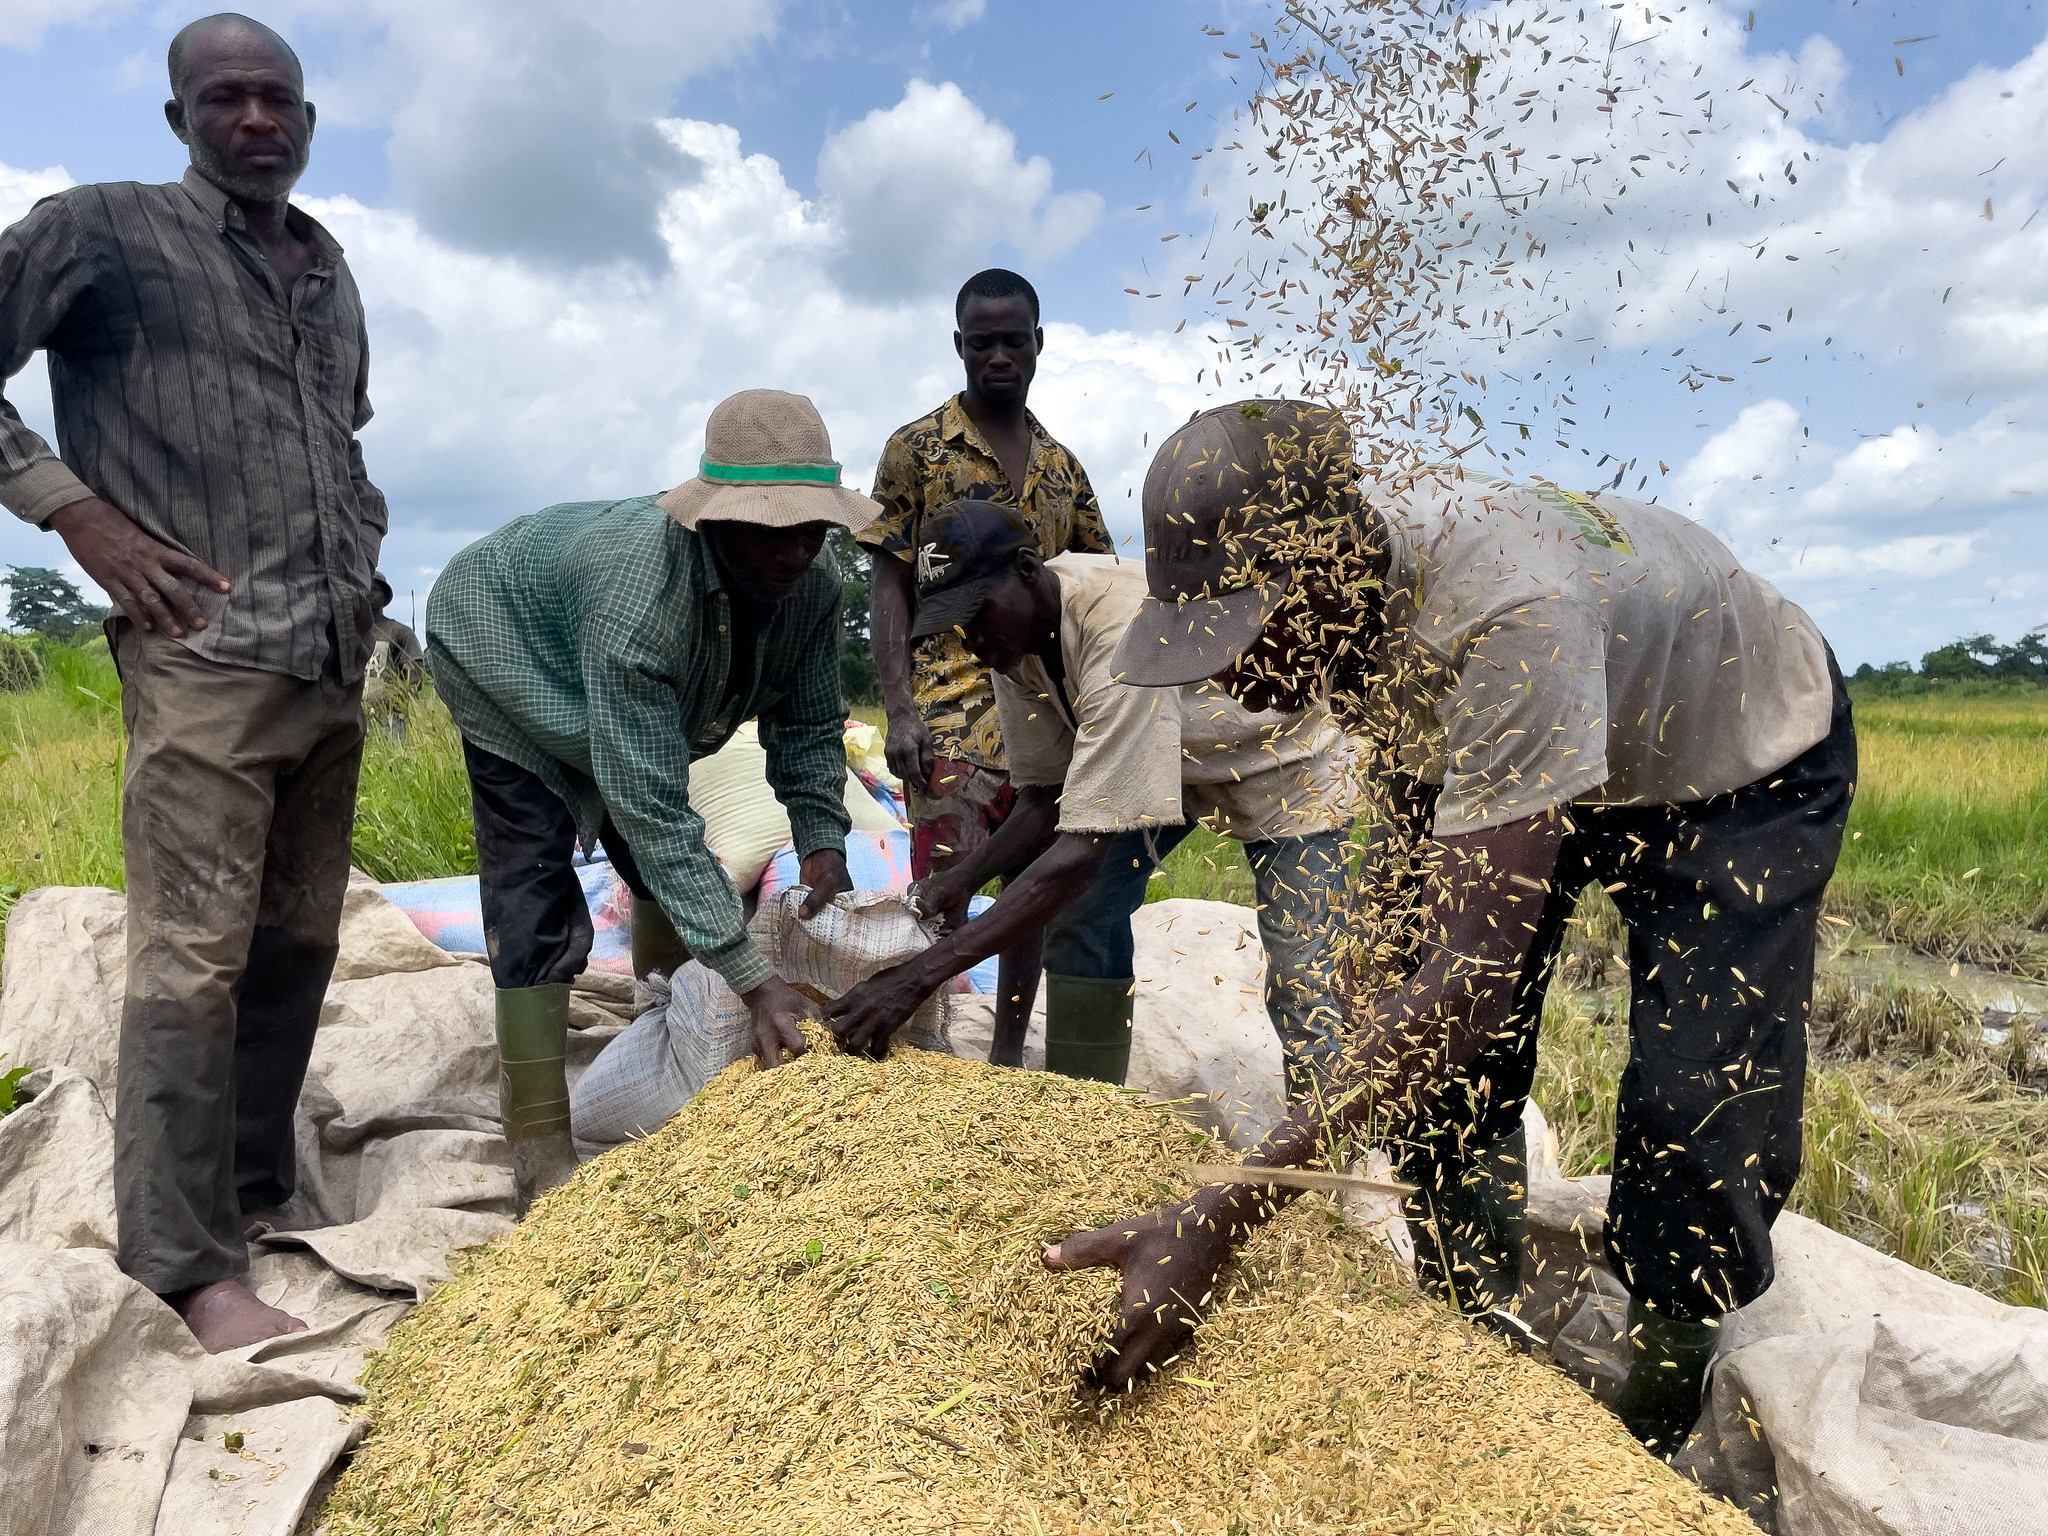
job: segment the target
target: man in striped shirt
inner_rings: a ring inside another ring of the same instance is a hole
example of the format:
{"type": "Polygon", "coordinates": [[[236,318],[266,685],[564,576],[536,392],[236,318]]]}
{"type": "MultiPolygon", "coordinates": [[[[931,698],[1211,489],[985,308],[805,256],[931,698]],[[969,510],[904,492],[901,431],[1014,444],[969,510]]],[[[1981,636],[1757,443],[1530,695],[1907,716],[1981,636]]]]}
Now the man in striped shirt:
{"type": "Polygon", "coordinates": [[[128,973],[119,1052],[115,1166],[121,1267],[176,1308],[210,1352],[304,1328],[246,1288],[247,1235],[282,1223],[294,1188],[293,1116],[337,944],[363,735],[360,696],[373,625],[372,574],[387,521],[384,499],[367,477],[356,434],[369,419],[364,310],[337,243],[287,198],[306,163],[315,117],[294,52],[275,32],[243,16],[217,15],[189,25],[171,43],[169,121],[193,162],[180,183],[84,185],[44,200],[0,236],[0,380],[47,352],[59,453],[0,398],[0,505],[62,537],[74,559],[120,606],[109,630],[123,682],[128,973]]]}

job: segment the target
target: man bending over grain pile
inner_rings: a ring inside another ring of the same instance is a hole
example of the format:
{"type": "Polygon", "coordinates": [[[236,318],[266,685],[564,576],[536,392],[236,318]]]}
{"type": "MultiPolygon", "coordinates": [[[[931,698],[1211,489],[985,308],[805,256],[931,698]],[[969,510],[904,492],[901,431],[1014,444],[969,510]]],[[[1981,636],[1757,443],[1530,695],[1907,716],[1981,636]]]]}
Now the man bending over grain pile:
{"type": "MultiPolygon", "coordinates": [[[[893,1031],[946,978],[1046,924],[1045,965],[1062,986],[1087,990],[1087,1008],[1047,1014],[1047,1067],[1122,1084],[1128,1067],[1135,989],[1131,922],[1155,866],[1199,824],[1241,840],[1256,879],[1259,927],[1267,956],[1266,1004],[1285,1051],[1290,1091],[1298,1097],[1335,1054],[1339,1013],[1332,987],[1333,916],[1344,881],[1349,812],[1342,736],[1326,709],[1307,701],[1281,712],[1252,713],[1210,684],[1170,689],[1125,687],[1114,657],[1145,596],[1142,566],[1105,554],[1062,554],[1047,561],[1014,509],[990,502],[961,502],[925,517],[917,546],[917,635],[957,632],[978,662],[990,668],[1018,803],[978,856],[920,883],[916,896],[928,910],[957,919],[978,887],[998,870],[1025,868],[989,910],[917,957],[858,986],[826,1010],[848,1048],[880,1054],[893,1031]]],[[[1163,487],[1155,476],[1146,485],[1147,506],[1163,487]]]]}
{"type": "Polygon", "coordinates": [[[61,460],[0,400],[0,502],[27,521],[57,530],[80,565],[121,607],[109,634],[121,676],[128,748],[122,789],[128,960],[115,1117],[115,1179],[121,1268],[170,1303],[210,1352],[304,1328],[248,1291],[245,1228],[280,1225],[294,1188],[293,1115],[337,949],[363,737],[360,697],[373,617],[371,581],[387,517],[354,435],[370,420],[364,309],[338,244],[287,198],[306,163],[315,120],[295,53],[273,30],[226,13],[187,25],[170,44],[168,120],[193,162],[180,183],[82,185],[42,201],[0,238],[0,377],[12,376],[39,347],[48,353],[61,460]]]}
{"type": "MultiPolygon", "coordinates": [[[[1429,873],[1411,957],[1356,1006],[1329,1120],[1341,1133],[1391,1123],[1424,1285],[1511,1335],[1522,1256],[1522,1107],[1534,1076],[1540,1007],[1565,925],[1584,884],[1605,883],[1630,928],[1631,1058],[1622,1079],[1605,1250],[1628,1291],[1636,1356],[1617,1407],[1633,1433],[1668,1457],[1695,1422],[1718,1317],[1755,1299],[1772,1281],[1771,1227],[1800,1168],[1802,1089],[1820,895],[1836,861],[1856,773],[1850,706],[1831,654],[1811,620],[1694,523],[1659,507],[1445,474],[1408,488],[1355,485],[1347,435],[1257,402],[1205,413],[1161,448],[1181,490],[1145,507],[1150,598],[1117,660],[1131,682],[1162,686],[1211,676],[1250,707],[1286,705],[1325,685],[1388,769],[1413,778],[1415,858],[1429,873]],[[1237,493],[1249,435],[1294,481],[1285,516],[1237,493]]],[[[1177,1348],[1230,1249],[1289,1196],[1238,1184],[1052,1246],[1049,1267],[1119,1266],[1127,1324],[1099,1374],[1124,1387],[1177,1348]]],[[[1247,1163],[1299,1167],[1325,1157],[1325,1120],[1297,1109],[1247,1163]]]]}
{"type": "Polygon", "coordinates": [[[789,814],[810,916],[848,887],[838,569],[820,553],[831,525],[858,531],[875,515],[874,503],[841,485],[825,427],[808,398],[761,389],[732,396],[711,413],[700,475],[660,497],[561,505],[520,519],[460,552],[429,594],[427,650],[431,674],[461,729],[473,796],[483,919],[496,988],[502,1113],[523,1207],[575,1169],[564,1066],[572,979],[584,969],[594,934],[571,856],[601,842],[633,894],[636,970],[651,962],[668,971],[694,954],[750,1004],[758,1056],[770,1068],[805,1049],[797,1021],[811,1006],[773,973],[745,929],[740,898],[704,841],[703,820],[689,805],[689,764],[719,749],[746,720],[758,718],[770,785],[789,814]]]}

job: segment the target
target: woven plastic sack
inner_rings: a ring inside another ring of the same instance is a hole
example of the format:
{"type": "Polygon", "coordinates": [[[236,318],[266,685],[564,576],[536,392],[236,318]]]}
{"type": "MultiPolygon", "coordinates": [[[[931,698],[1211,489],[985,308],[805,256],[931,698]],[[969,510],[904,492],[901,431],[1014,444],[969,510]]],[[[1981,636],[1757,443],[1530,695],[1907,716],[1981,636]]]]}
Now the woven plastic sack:
{"type": "MultiPolygon", "coordinates": [[[[650,1007],[602,1051],[571,1093],[572,1135],[590,1149],[612,1146],[656,1131],[722,1069],[754,1053],[750,1008],[718,975],[694,960],[680,969],[671,984],[657,978],[647,983],[650,1007]]],[[[869,891],[843,895],[808,922],[797,915],[807,890],[798,886],[764,902],[748,928],[771,966],[792,986],[820,1001],[835,998],[876,972],[914,956],[930,945],[931,937],[894,893],[869,891]]],[[[905,1043],[925,1049],[950,1051],[948,991],[928,999],[898,1035],[905,1043]]]]}

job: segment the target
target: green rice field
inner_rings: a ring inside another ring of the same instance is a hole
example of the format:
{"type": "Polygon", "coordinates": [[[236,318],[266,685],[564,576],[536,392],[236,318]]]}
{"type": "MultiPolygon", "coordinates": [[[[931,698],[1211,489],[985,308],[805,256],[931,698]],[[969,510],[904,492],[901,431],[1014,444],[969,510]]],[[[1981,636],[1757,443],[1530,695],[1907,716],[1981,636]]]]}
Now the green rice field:
{"type": "MultiPolygon", "coordinates": [[[[1825,970],[1815,1008],[1814,1061],[1807,1098],[1807,1166],[1792,1207],[1906,1260],[2017,1303],[2048,1306],[2048,1112],[2038,1050],[2024,1021],[2001,1042],[1986,1042],[1973,1007],[1943,985],[1902,986],[1825,970]]],[[[2024,979],[2048,979],[2048,688],[1962,686],[1953,691],[1858,700],[1861,777],[1842,864],[1829,896],[1831,947],[1874,938],[1956,969],[2024,979]]],[[[0,913],[36,885],[121,885],[119,683],[103,648],[44,647],[36,685],[0,695],[0,913]]],[[[1626,1055],[1623,935],[1615,910],[1594,892],[1586,897],[1545,1016],[1537,1099],[1553,1124],[1568,1173],[1599,1172],[1611,1154],[1614,1089],[1626,1055]]],[[[475,856],[458,734],[431,694],[409,701],[404,734],[371,730],[354,839],[356,865],[383,881],[471,872],[475,856]]],[[[1197,830],[1165,863],[1149,894],[1250,902],[1253,883],[1238,845],[1197,830]]]]}

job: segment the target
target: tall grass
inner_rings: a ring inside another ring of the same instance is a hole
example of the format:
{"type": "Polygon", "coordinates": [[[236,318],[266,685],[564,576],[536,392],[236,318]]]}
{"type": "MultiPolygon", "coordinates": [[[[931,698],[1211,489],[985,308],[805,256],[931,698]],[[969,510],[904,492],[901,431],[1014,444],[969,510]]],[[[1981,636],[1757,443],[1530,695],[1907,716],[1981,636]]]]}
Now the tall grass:
{"type": "Polygon", "coordinates": [[[402,881],[476,872],[476,855],[469,784],[462,754],[460,734],[445,706],[429,690],[408,701],[403,737],[385,725],[372,721],[366,741],[353,837],[353,859],[357,867],[381,882],[402,881]]]}
{"type": "MultiPolygon", "coordinates": [[[[1812,1034],[1815,1053],[1806,1089],[1804,1166],[1789,1208],[1897,1258],[2018,1305],[2048,1308],[2048,1109],[2024,1054],[1986,1044],[1972,1019],[1943,993],[1894,987],[1864,990],[1827,977],[1817,992],[1812,1034]]],[[[1617,1089],[1628,1058],[1628,1027],[1616,995],[1576,993],[1557,986],[1544,1009],[1534,1096],[1556,1133],[1563,1170],[1574,1178],[1611,1169],[1617,1089]]]]}
{"type": "MultiPolygon", "coordinates": [[[[118,675],[103,646],[80,648],[52,645],[39,648],[45,674],[39,687],[0,695],[0,936],[4,936],[4,915],[26,891],[45,885],[94,885],[125,888],[120,825],[120,777],[125,754],[118,675]]],[[[380,880],[394,881],[473,872],[476,864],[468,787],[457,729],[431,690],[407,702],[403,739],[386,725],[372,722],[366,742],[351,856],[357,866],[380,880]]]]}
{"type": "Polygon", "coordinates": [[[0,694],[0,920],[25,891],[46,885],[121,885],[120,782],[123,749],[118,680],[107,656],[62,646],[44,649],[44,677],[41,685],[24,692],[0,694]]]}
{"type": "Polygon", "coordinates": [[[1950,959],[2005,968],[2048,979],[2048,941],[2037,931],[2048,919],[2048,689],[2028,688],[1970,694],[1866,698],[1856,705],[1861,769],[1849,840],[1829,896],[1829,908],[1887,938],[1950,959]]]}

